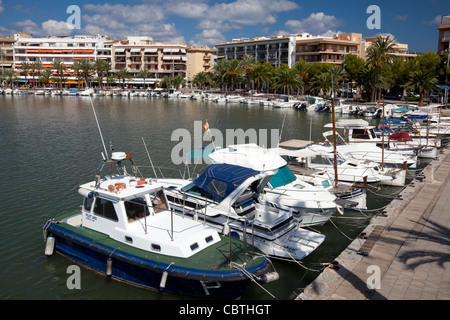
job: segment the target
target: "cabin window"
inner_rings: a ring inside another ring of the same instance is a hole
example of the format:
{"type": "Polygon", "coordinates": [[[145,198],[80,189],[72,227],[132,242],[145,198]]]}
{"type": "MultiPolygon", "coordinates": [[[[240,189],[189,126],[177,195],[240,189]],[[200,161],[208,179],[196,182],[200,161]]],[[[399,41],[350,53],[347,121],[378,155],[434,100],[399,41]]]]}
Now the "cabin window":
{"type": "Polygon", "coordinates": [[[155,251],[160,252],[161,250],[161,246],[157,244],[151,244],[151,249],[155,251]]]}
{"type": "Polygon", "coordinates": [[[365,129],[358,129],[354,128],[352,133],[352,137],[358,139],[370,139],[369,132],[369,130],[365,129]]]}
{"type": "Polygon", "coordinates": [[[145,199],[141,198],[134,198],[136,199],[129,200],[124,202],[126,212],[129,223],[130,222],[134,221],[149,215],[149,212],[145,199]]]}
{"type": "Polygon", "coordinates": [[[213,237],[211,236],[207,236],[205,239],[206,243],[208,243],[212,241],[213,241],[213,237]]]}
{"type": "Polygon", "coordinates": [[[92,198],[84,198],[83,207],[84,205],[84,210],[88,211],[89,212],[90,212],[92,205],[94,199],[92,198]]]}
{"type": "Polygon", "coordinates": [[[227,185],[226,183],[219,180],[217,180],[213,179],[208,185],[209,190],[213,191],[213,192],[221,197],[224,197],[227,190],[227,185]]]}
{"type": "Polygon", "coordinates": [[[169,209],[168,208],[164,194],[162,190],[161,190],[150,196],[151,198],[153,209],[155,213],[162,211],[169,209]]]}
{"type": "Polygon", "coordinates": [[[132,237],[126,236],[125,237],[125,242],[132,244],[133,242],[133,241],[132,237]]]}
{"type": "Polygon", "coordinates": [[[192,251],[193,251],[199,248],[199,247],[198,243],[195,243],[190,246],[190,247],[192,251]]]}
{"type": "Polygon", "coordinates": [[[114,221],[118,221],[118,218],[116,213],[114,207],[113,203],[111,201],[99,198],[97,198],[95,202],[93,211],[95,215],[103,217],[114,221]]]}

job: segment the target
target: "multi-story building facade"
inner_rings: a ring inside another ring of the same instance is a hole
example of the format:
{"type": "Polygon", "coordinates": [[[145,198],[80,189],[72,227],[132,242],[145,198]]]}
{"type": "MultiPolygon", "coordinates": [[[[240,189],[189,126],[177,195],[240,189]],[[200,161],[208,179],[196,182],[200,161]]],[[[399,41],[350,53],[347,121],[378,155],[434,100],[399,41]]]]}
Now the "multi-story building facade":
{"type": "Polygon", "coordinates": [[[187,64],[187,71],[186,75],[188,83],[191,83],[197,73],[202,72],[211,73],[214,62],[213,54],[213,50],[208,47],[198,48],[192,47],[194,46],[189,46],[187,50],[188,55],[187,64]]]}
{"type": "Polygon", "coordinates": [[[79,35],[71,37],[65,36],[60,37],[55,36],[35,38],[25,33],[18,33],[13,36],[16,41],[13,48],[14,56],[14,68],[18,73],[19,81],[24,81],[25,76],[21,75],[22,62],[32,63],[37,61],[41,62],[43,68],[53,68],[53,64],[55,60],[61,61],[67,69],[65,74],[66,78],[66,84],[78,84],[76,78],[73,74],[73,66],[74,62],[84,59],[91,60],[100,59],[104,59],[109,62],[111,61],[111,49],[113,41],[105,36],[91,36],[79,35]]]}
{"type": "Polygon", "coordinates": [[[14,56],[13,47],[16,40],[14,38],[10,38],[4,37],[6,38],[0,38],[0,73],[4,71],[9,69],[9,70],[13,69],[14,63],[14,56]]]}
{"type": "Polygon", "coordinates": [[[301,38],[296,41],[296,61],[302,59],[310,63],[315,63],[313,62],[336,64],[340,65],[344,60],[346,54],[353,54],[357,56],[361,56],[361,52],[362,34],[356,33],[342,33],[340,34],[336,34],[331,37],[314,37],[306,35],[307,36],[301,38]]]}
{"type": "Polygon", "coordinates": [[[295,46],[298,35],[292,35],[290,36],[281,36],[265,37],[234,39],[230,42],[218,44],[215,45],[218,59],[236,59],[241,60],[246,54],[254,57],[255,61],[266,62],[271,63],[275,68],[283,64],[287,64],[290,68],[295,64],[295,46]]]}
{"type": "Polygon", "coordinates": [[[128,37],[127,40],[119,41],[112,46],[112,70],[115,71],[125,68],[126,71],[132,75],[132,79],[127,82],[131,84],[138,84],[143,83],[143,79],[139,77],[140,70],[148,70],[150,73],[150,80],[145,83],[154,83],[165,76],[173,77],[178,76],[186,79],[187,63],[187,45],[182,43],[154,42],[151,37],[128,37]]]}
{"type": "Polygon", "coordinates": [[[200,72],[211,72],[212,58],[212,50],[208,48],[197,48],[181,43],[159,42],[154,42],[151,37],[128,37],[127,40],[118,41],[112,47],[112,70],[116,72],[123,68],[133,77],[126,82],[132,85],[140,86],[144,83],[144,79],[139,74],[141,70],[146,70],[150,73],[150,77],[145,80],[146,85],[151,85],[155,84],[165,76],[172,77],[178,76],[184,78],[188,83],[193,80],[196,74],[200,72]]]}
{"type": "MultiPolygon", "coordinates": [[[[393,55],[399,59],[405,60],[409,60],[412,59],[418,55],[414,52],[410,52],[408,49],[408,44],[403,44],[398,42],[394,40],[393,44],[393,48],[391,52],[389,54],[393,55]]],[[[371,37],[365,37],[365,39],[362,43],[361,56],[365,61],[367,57],[367,51],[372,45],[372,43],[376,41],[379,36],[373,36],[371,37]]],[[[388,36],[380,36],[385,38],[388,36]]]]}
{"type": "Polygon", "coordinates": [[[441,17],[441,23],[439,27],[437,28],[439,32],[438,44],[437,53],[442,57],[450,54],[449,48],[450,34],[450,15],[444,15],[442,16],[441,17]]]}

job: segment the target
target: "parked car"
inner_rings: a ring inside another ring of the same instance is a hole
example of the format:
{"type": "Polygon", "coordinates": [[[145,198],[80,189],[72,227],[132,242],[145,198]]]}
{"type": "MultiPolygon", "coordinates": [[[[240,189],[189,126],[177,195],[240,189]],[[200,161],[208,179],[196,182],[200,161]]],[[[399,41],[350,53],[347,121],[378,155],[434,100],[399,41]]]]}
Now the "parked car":
{"type": "Polygon", "coordinates": [[[401,99],[401,95],[399,94],[389,93],[387,93],[382,95],[383,99],[392,100],[399,100],[401,99]]]}

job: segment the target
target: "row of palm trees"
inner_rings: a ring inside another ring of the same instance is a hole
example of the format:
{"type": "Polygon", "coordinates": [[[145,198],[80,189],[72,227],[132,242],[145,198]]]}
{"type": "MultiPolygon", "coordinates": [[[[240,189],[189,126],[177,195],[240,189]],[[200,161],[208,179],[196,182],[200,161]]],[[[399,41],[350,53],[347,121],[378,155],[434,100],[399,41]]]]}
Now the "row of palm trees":
{"type": "Polygon", "coordinates": [[[351,54],[347,55],[342,65],[334,65],[319,63],[310,64],[304,60],[298,60],[292,68],[285,65],[275,68],[269,63],[255,62],[254,56],[244,56],[242,60],[219,60],[215,65],[211,74],[198,73],[192,82],[202,88],[208,85],[232,92],[237,88],[248,90],[262,90],[268,92],[290,94],[297,92],[303,94],[306,87],[314,93],[328,96],[336,93],[343,82],[347,83],[350,87],[357,87],[368,94],[370,100],[375,101],[381,98],[381,90],[387,90],[396,85],[402,86],[406,90],[412,90],[420,93],[420,104],[423,104],[423,97],[426,92],[434,89],[437,82],[437,76],[434,70],[419,69],[410,71],[401,84],[390,83],[384,75],[390,70],[397,58],[392,54],[395,42],[388,37],[379,37],[368,50],[366,61],[351,54]]]}
{"type": "MultiPolygon", "coordinates": [[[[92,85],[92,81],[98,83],[99,87],[103,89],[105,80],[108,87],[117,81],[123,86],[133,76],[124,68],[117,71],[113,72],[110,63],[102,59],[97,59],[92,61],[87,59],[82,59],[74,62],[71,67],[67,66],[63,61],[56,59],[52,62],[51,67],[43,67],[42,61],[28,62],[22,62],[19,73],[23,76],[26,84],[31,78],[33,89],[37,87],[39,82],[45,84],[56,83],[61,89],[71,73],[75,78],[76,76],[79,90],[83,84],[87,87],[92,85]]],[[[186,83],[185,79],[179,76],[171,77],[166,76],[159,80],[159,85],[174,86],[179,87],[186,83]]],[[[18,72],[10,69],[2,71],[2,77],[6,79],[12,88],[14,80],[17,79],[18,72]]],[[[144,80],[144,88],[148,87],[145,80],[156,76],[147,69],[138,71],[137,76],[144,80]]]]}

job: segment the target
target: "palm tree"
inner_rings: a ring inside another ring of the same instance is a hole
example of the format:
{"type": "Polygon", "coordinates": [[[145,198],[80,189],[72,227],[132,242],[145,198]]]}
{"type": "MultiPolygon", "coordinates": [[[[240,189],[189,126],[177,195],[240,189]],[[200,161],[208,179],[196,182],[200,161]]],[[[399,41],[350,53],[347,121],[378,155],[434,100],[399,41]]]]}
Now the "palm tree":
{"type": "Polygon", "coordinates": [[[10,85],[11,89],[13,89],[13,81],[16,75],[16,73],[15,71],[11,69],[6,69],[8,70],[4,70],[3,75],[7,80],[8,78],[8,82],[10,85]]]}
{"type": "Polygon", "coordinates": [[[367,62],[369,66],[375,70],[374,73],[372,83],[373,92],[372,93],[372,101],[376,101],[376,85],[378,78],[382,73],[382,66],[387,63],[391,63],[395,57],[389,53],[393,51],[394,45],[395,45],[393,40],[390,40],[390,36],[384,37],[378,36],[376,41],[372,43],[371,47],[367,51],[367,62]]]}
{"type": "Polygon", "coordinates": [[[212,71],[214,80],[219,83],[220,83],[221,89],[224,90],[224,86],[227,69],[229,61],[230,60],[225,59],[221,59],[216,62],[214,66],[212,71]]]}
{"type": "Polygon", "coordinates": [[[301,59],[297,61],[293,67],[293,68],[299,75],[302,80],[302,87],[301,85],[302,90],[302,94],[303,96],[304,83],[305,85],[307,78],[308,80],[310,68],[310,64],[303,59],[301,59]]]}
{"type": "Polygon", "coordinates": [[[62,84],[64,75],[64,71],[66,70],[66,66],[63,64],[61,60],[55,59],[53,62],[53,67],[56,71],[58,78],[59,76],[59,80],[60,86],[58,87],[62,88],[62,84]]]}
{"type": "Polygon", "coordinates": [[[200,72],[196,74],[193,80],[193,83],[197,85],[199,85],[200,89],[203,90],[204,86],[212,82],[211,78],[208,73],[204,72],[200,72]]]}
{"type": "Polygon", "coordinates": [[[39,78],[41,83],[47,84],[49,83],[53,72],[51,68],[45,68],[43,74],[42,72],[42,76],[39,78]]]}
{"type": "Polygon", "coordinates": [[[185,84],[186,82],[185,78],[182,77],[177,75],[178,76],[174,76],[171,80],[172,85],[178,90],[180,87],[181,86],[185,84]]]}
{"type": "Polygon", "coordinates": [[[86,86],[88,86],[88,82],[90,82],[91,78],[91,74],[94,69],[93,68],[93,64],[87,59],[83,59],[81,60],[80,61],[80,69],[82,77],[84,80],[86,86]]]}
{"type": "Polygon", "coordinates": [[[260,91],[261,87],[261,84],[266,84],[269,82],[272,75],[270,69],[264,64],[260,64],[262,63],[258,62],[251,72],[251,77],[254,82],[257,86],[257,90],[260,91]]]}
{"type": "Polygon", "coordinates": [[[146,87],[145,79],[150,77],[150,71],[149,73],[148,69],[143,69],[139,71],[138,76],[142,78],[143,78],[144,82],[144,89],[145,91],[146,87]]]}
{"type": "Polygon", "coordinates": [[[124,87],[125,80],[131,78],[131,76],[128,72],[124,66],[123,68],[116,72],[116,76],[119,80],[119,83],[122,78],[122,90],[124,87]]]}
{"type": "Polygon", "coordinates": [[[332,86],[333,94],[337,91],[337,89],[339,86],[339,82],[343,79],[344,71],[342,67],[340,66],[332,66],[328,71],[330,74],[332,82],[332,86]]]}
{"type": "Polygon", "coordinates": [[[74,75],[76,76],[78,84],[78,90],[80,90],[80,83],[82,79],[81,65],[80,61],[74,61],[73,66],[74,75]]]}
{"type": "Polygon", "coordinates": [[[410,80],[407,85],[410,89],[418,92],[420,96],[419,106],[423,106],[423,101],[424,93],[434,88],[438,81],[436,75],[432,71],[428,70],[419,70],[413,71],[410,75],[410,80]]]}
{"type": "Polygon", "coordinates": [[[25,77],[25,86],[27,83],[27,78],[29,74],[31,66],[30,63],[26,62],[22,62],[21,65],[21,70],[22,70],[21,72],[24,77],[25,77]]]}
{"type": "Polygon", "coordinates": [[[247,88],[248,90],[250,86],[251,76],[252,72],[255,67],[255,58],[252,56],[247,54],[245,55],[244,55],[241,61],[240,61],[242,69],[242,72],[244,76],[246,81],[247,88]]]}
{"type": "Polygon", "coordinates": [[[242,74],[242,66],[240,61],[235,59],[231,59],[233,60],[229,60],[228,65],[227,63],[226,73],[230,80],[231,87],[231,91],[234,91],[234,83],[238,76],[242,74]]]}
{"type": "Polygon", "coordinates": [[[96,71],[100,88],[103,89],[103,80],[104,76],[107,76],[107,72],[110,68],[109,64],[106,60],[102,59],[97,59],[91,64],[91,68],[96,71]]]}
{"type": "Polygon", "coordinates": [[[289,68],[278,68],[278,69],[275,76],[275,84],[276,88],[283,88],[283,89],[286,94],[286,88],[287,90],[287,94],[289,95],[292,89],[293,90],[295,89],[293,88],[298,88],[302,86],[303,82],[300,76],[295,69],[289,68]]]}
{"type": "Polygon", "coordinates": [[[312,81],[312,89],[317,92],[321,90],[325,96],[332,85],[332,78],[331,73],[327,72],[323,72],[315,76],[314,77],[312,81]]]}
{"type": "Polygon", "coordinates": [[[37,81],[35,81],[35,77],[37,74],[37,78],[38,80],[43,66],[41,61],[36,61],[31,64],[31,68],[33,76],[34,89],[37,85],[37,81]]]}
{"type": "Polygon", "coordinates": [[[165,76],[159,81],[158,85],[161,87],[165,85],[167,89],[170,86],[171,82],[171,78],[169,76],[165,76]]]}

